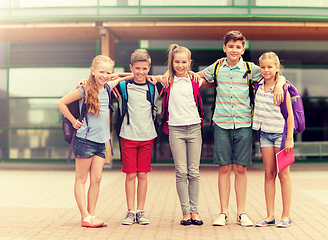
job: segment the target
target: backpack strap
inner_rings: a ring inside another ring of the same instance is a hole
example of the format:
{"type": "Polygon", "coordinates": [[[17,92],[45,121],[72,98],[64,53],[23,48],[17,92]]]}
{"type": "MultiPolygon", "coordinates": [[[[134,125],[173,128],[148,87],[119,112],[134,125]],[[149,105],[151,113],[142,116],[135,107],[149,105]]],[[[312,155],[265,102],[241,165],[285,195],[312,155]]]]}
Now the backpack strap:
{"type": "Polygon", "coordinates": [[[118,91],[117,87],[114,87],[111,92],[116,99],[118,99],[120,96],[119,89],[118,91]]]}
{"type": "Polygon", "coordinates": [[[198,110],[199,116],[201,119],[201,126],[203,123],[203,119],[204,115],[203,110],[203,106],[201,97],[199,89],[199,82],[194,82],[192,77],[191,80],[193,91],[194,99],[198,110]]]}
{"type": "MultiPolygon", "coordinates": [[[[111,112],[114,112],[114,110],[111,104],[111,92],[110,88],[108,84],[105,84],[104,86],[107,91],[109,99],[109,104],[108,108],[109,108],[111,112]]],[[[116,87],[115,90],[117,91],[116,87]]]]}
{"type": "Polygon", "coordinates": [[[161,123],[161,127],[163,130],[167,135],[169,134],[168,123],[167,124],[168,118],[168,106],[169,102],[170,88],[171,87],[170,85],[164,90],[164,94],[162,102],[162,112],[161,123]]]}
{"type": "Polygon", "coordinates": [[[127,124],[129,125],[130,123],[129,114],[127,110],[128,93],[127,92],[127,81],[122,81],[119,83],[120,87],[122,100],[122,117],[123,119],[126,113],[127,117],[127,124]]]}
{"type": "Polygon", "coordinates": [[[217,62],[216,61],[213,67],[213,71],[214,87],[214,92],[213,97],[214,101],[212,106],[211,108],[212,112],[211,121],[210,127],[212,127],[213,123],[212,119],[213,119],[215,108],[216,99],[217,91],[217,85],[218,87],[217,81],[217,77],[219,69],[221,65],[217,62]]]}
{"type": "Polygon", "coordinates": [[[159,127],[159,123],[156,118],[158,108],[157,107],[155,104],[155,85],[158,92],[160,92],[160,90],[163,91],[164,87],[160,84],[153,85],[153,84],[147,81],[147,83],[149,91],[151,103],[152,118],[153,120],[155,129],[158,135],[159,127]],[[159,88],[163,87],[162,88],[162,89],[159,88]]]}
{"type": "Polygon", "coordinates": [[[153,115],[154,111],[157,111],[157,108],[154,103],[155,90],[155,86],[151,83],[147,81],[147,84],[149,91],[150,96],[148,97],[150,97],[151,107],[153,119],[153,121],[156,116],[153,115]]]}
{"type": "Polygon", "coordinates": [[[219,69],[221,65],[217,62],[216,61],[213,67],[213,74],[215,89],[217,86],[217,77],[219,69]]]}
{"type": "MultiPolygon", "coordinates": [[[[110,88],[108,84],[103,85],[105,86],[105,88],[107,91],[109,99],[109,104],[108,108],[109,108],[111,112],[114,112],[114,110],[111,103],[111,92],[110,88]]],[[[112,156],[114,155],[113,150],[113,148],[111,139],[109,139],[109,141],[111,148],[111,152],[112,156]]],[[[117,92],[119,94],[116,88],[115,89],[117,92]]]]}
{"type": "MultiPolygon", "coordinates": [[[[88,96],[85,96],[82,100],[82,104],[81,113],[78,119],[80,122],[85,118],[87,126],[87,132],[85,137],[85,141],[84,152],[86,149],[86,141],[87,133],[89,132],[90,128],[88,125],[88,116],[87,118],[88,112],[88,96]],[[85,99],[86,97],[86,101],[85,99]]],[[[73,151],[77,129],[74,129],[74,131],[72,137],[71,143],[69,151],[68,160],[67,158],[67,163],[70,163],[72,152],[73,154],[73,151]]],[[[84,92],[85,94],[85,89],[83,86],[84,92]]]]}
{"type": "Polygon", "coordinates": [[[245,75],[244,73],[243,78],[247,78],[249,89],[250,105],[252,109],[252,113],[253,115],[254,103],[254,92],[253,87],[252,72],[252,68],[250,62],[245,62],[245,61],[243,62],[246,70],[245,75]]]}

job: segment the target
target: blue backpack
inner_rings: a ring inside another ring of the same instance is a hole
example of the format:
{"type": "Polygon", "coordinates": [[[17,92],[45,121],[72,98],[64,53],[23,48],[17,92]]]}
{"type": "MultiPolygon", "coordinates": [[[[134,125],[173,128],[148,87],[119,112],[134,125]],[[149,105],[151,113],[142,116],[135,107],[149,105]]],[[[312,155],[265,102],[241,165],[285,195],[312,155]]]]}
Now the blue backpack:
{"type": "MultiPolygon", "coordinates": [[[[291,84],[290,83],[290,82],[286,80],[287,81],[285,82],[289,84],[288,91],[290,95],[291,99],[294,118],[294,135],[300,133],[302,133],[305,129],[305,118],[303,104],[302,100],[301,95],[298,89],[291,84]]],[[[284,100],[280,105],[280,107],[281,113],[285,120],[285,124],[283,133],[283,137],[281,145],[281,151],[284,147],[284,144],[287,131],[287,124],[288,112],[287,108],[286,99],[287,90],[284,90],[284,100]]],[[[255,90],[255,97],[259,86],[259,84],[257,84],[255,90]]]]}
{"type": "MultiPolygon", "coordinates": [[[[118,140],[120,137],[120,133],[122,124],[125,116],[127,117],[127,122],[128,126],[130,124],[130,120],[129,113],[127,108],[128,96],[127,89],[127,85],[129,82],[133,82],[133,80],[130,80],[126,81],[121,81],[116,87],[119,93],[120,94],[115,93],[115,97],[117,98],[121,97],[118,95],[121,95],[122,103],[121,109],[119,109],[118,114],[118,116],[114,125],[116,133],[118,140]]],[[[148,99],[150,99],[152,112],[153,112],[158,109],[157,108],[154,103],[155,91],[155,87],[154,85],[147,81],[149,92],[148,92],[150,96],[147,96],[148,99]]],[[[153,119],[156,131],[158,131],[159,125],[158,120],[157,122],[156,117],[153,113],[153,119]]],[[[160,89],[161,85],[155,85],[160,89]]]]}
{"type": "MultiPolygon", "coordinates": [[[[62,116],[62,124],[64,136],[64,140],[69,144],[70,144],[70,148],[68,157],[67,162],[68,163],[70,162],[75,140],[76,132],[77,134],[77,129],[75,129],[70,121],[63,115],[62,116]]],[[[84,118],[88,128],[87,132],[87,134],[89,130],[88,123],[88,96],[86,96],[86,101],[83,101],[82,107],[80,112],[79,104],[79,100],[77,100],[67,105],[68,108],[72,115],[81,122],[84,118]]],[[[111,105],[111,92],[109,87],[106,83],[104,86],[107,91],[109,98],[109,108],[113,113],[113,109],[111,105]]],[[[110,143],[112,147],[111,139],[110,143]]],[[[86,139],[87,135],[86,137],[85,135],[85,141],[86,139]]],[[[85,147],[84,150],[85,152],[85,147]]],[[[113,150],[112,153],[113,155],[113,150]]]]}

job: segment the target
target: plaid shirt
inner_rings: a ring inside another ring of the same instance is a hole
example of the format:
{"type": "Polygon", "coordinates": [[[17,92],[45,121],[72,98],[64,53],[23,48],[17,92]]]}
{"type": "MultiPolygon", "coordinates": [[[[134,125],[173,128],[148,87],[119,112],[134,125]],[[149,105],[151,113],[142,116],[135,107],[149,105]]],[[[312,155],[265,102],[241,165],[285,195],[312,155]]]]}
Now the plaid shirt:
{"type": "MultiPolygon", "coordinates": [[[[243,78],[246,71],[242,57],[239,62],[235,66],[231,67],[228,64],[225,59],[219,70],[217,76],[217,81],[218,85],[217,90],[215,112],[214,110],[213,120],[218,126],[224,129],[236,129],[251,126],[251,110],[250,103],[248,82],[247,78],[243,78]]],[[[214,62],[212,65],[204,69],[202,72],[205,77],[206,81],[214,81],[213,74],[214,62]]],[[[258,81],[261,76],[259,67],[253,63],[251,63],[253,81],[258,81]]]]}

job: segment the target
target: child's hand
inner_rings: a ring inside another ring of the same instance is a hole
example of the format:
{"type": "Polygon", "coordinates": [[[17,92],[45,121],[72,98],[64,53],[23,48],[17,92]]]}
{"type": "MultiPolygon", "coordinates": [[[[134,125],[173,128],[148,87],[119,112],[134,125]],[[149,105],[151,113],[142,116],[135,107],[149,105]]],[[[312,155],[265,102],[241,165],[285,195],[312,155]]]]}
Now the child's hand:
{"type": "Polygon", "coordinates": [[[108,81],[113,81],[119,78],[119,74],[117,73],[112,73],[110,76],[110,80],[108,81]]]}
{"type": "Polygon", "coordinates": [[[200,78],[198,74],[197,74],[192,71],[188,71],[188,73],[191,77],[195,83],[199,82],[201,78],[200,78]]]}
{"type": "Polygon", "coordinates": [[[219,65],[223,65],[222,64],[225,59],[226,58],[220,58],[222,59],[217,59],[216,63],[217,62],[219,65]]]}
{"type": "Polygon", "coordinates": [[[153,76],[148,75],[146,79],[148,80],[146,81],[148,81],[154,85],[156,85],[157,81],[158,82],[156,78],[153,76]]]}
{"type": "Polygon", "coordinates": [[[284,100],[284,93],[282,88],[276,86],[274,89],[274,104],[276,105],[280,105],[284,100]]]}
{"type": "Polygon", "coordinates": [[[285,90],[289,90],[287,89],[291,86],[290,85],[289,83],[285,83],[283,86],[284,91],[285,90]]]}
{"type": "Polygon", "coordinates": [[[88,80],[84,79],[80,81],[79,81],[77,85],[76,84],[76,89],[83,85],[87,85],[86,84],[88,80]]]}
{"type": "Polygon", "coordinates": [[[81,123],[77,118],[74,122],[73,124],[72,122],[72,124],[75,129],[79,129],[82,125],[83,121],[83,119],[81,123]]]}
{"type": "Polygon", "coordinates": [[[293,141],[293,139],[286,139],[285,146],[285,152],[287,156],[292,149],[293,149],[293,144],[294,146],[293,141]]]}
{"type": "Polygon", "coordinates": [[[162,85],[163,84],[165,88],[169,87],[169,76],[168,71],[162,76],[161,81],[162,85]]]}

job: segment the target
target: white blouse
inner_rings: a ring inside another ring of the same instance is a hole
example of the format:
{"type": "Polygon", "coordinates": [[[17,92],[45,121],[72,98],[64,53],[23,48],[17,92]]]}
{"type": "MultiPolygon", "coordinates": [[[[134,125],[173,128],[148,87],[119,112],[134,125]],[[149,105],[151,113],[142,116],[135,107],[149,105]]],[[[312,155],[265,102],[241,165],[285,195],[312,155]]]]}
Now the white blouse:
{"type": "MultiPolygon", "coordinates": [[[[201,122],[201,118],[200,118],[194,97],[192,85],[190,78],[178,77],[174,76],[173,86],[171,86],[168,107],[169,117],[168,124],[171,126],[181,126],[197,124],[201,122]]],[[[203,85],[202,84],[202,78],[199,82],[199,86],[203,85]]]]}

